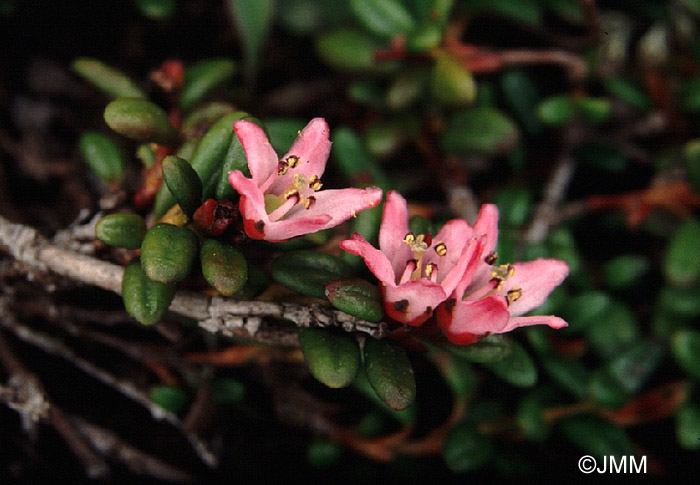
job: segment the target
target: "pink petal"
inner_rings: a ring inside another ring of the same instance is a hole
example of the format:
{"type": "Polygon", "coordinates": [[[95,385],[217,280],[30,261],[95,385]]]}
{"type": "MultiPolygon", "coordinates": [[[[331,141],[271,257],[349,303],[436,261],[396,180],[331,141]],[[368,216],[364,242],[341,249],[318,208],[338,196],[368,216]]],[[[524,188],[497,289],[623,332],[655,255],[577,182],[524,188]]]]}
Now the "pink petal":
{"type": "Polygon", "coordinates": [[[244,176],[242,172],[238,170],[229,173],[229,181],[233,187],[246,200],[241,200],[239,206],[242,216],[246,219],[250,219],[255,221],[262,220],[267,223],[269,219],[265,209],[264,195],[255,181],[244,176]]]}
{"type": "Polygon", "coordinates": [[[520,316],[543,304],[552,290],[562,283],[567,276],[569,271],[568,265],[561,260],[540,258],[534,261],[513,264],[515,274],[503,282],[503,286],[497,293],[504,297],[516,287],[520,289],[520,297],[509,305],[509,312],[514,316],[520,316]]]}
{"type": "Polygon", "coordinates": [[[447,222],[433,238],[431,248],[423,255],[423,268],[430,264],[436,264],[438,269],[437,281],[449,296],[463,275],[469,260],[473,257],[473,253],[476,248],[472,246],[471,241],[472,229],[464,220],[456,219],[447,222]],[[435,252],[435,247],[440,243],[444,243],[447,253],[442,257],[435,252]]]}
{"type": "Polygon", "coordinates": [[[568,326],[567,322],[560,318],[555,316],[533,316],[529,317],[512,317],[503,332],[507,332],[519,327],[534,325],[546,325],[556,329],[568,326]]]}
{"type": "Polygon", "coordinates": [[[362,257],[370,271],[376,276],[378,280],[388,285],[395,285],[396,278],[390,263],[385,254],[368,243],[361,235],[353,234],[351,239],[341,241],[340,246],[343,250],[362,257]]]}
{"type": "Polygon", "coordinates": [[[283,192],[293,181],[294,174],[299,173],[306,175],[308,177],[315,175],[320,178],[324,173],[326,164],[331,150],[331,143],[329,139],[329,135],[330,131],[327,122],[322,118],[314,118],[307,125],[296,139],[289,151],[282,159],[283,160],[290,156],[294,156],[299,157],[300,163],[296,168],[292,168],[285,174],[278,177],[269,189],[269,193],[279,194],[283,192]]]}
{"type": "Polygon", "coordinates": [[[277,168],[279,160],[262,129],[254,123],[240,119],[233,124],[233,128],[241,143],[246,154],[247,159],[252,178],[259,185],[263,183],[277,168]]]}
{"type": "Polygon", "coordinates": [[[331,217],[327,215],[317,215],[309,217],[299,217],[287,220],[287,219],[267,223],[262,229],[265,240],[276,242],[284,241],[294,237],[315,232],[332,226],[330,223],[331,217]]]}
{"type": "Polygon", "coordinates": [[[379,234],[379,247],[387,256],[391,262],[396,275],[402,274],[408,260],[413,258],[413,253],[409,246],[403,242],[408,232],[408,222],[409,214],[407,204],[404,198],[395,191],[387,192],[379,234]]]}
{"type": "Polygon", "coordinates": [[[364,189],[352,188],[342,189],[322,190],[314,193],[315,201],[307,210],[301,203],[294,207],[285,217],[285,219],[290,219],[298,217],[310,217],[320,215],[329,215],[331,218],[328,227],[333,227],[347,220],[360,211],[374,207],[381,202],[382,196],[382,190],[377,187],[369,187],[364,189]]]}
{"type": "Polygon", "coordinates": [[[439,308],[437,314],[437,319],[448,339],[455,344],[462,345],[474,342],[474,336],[479,338],[494,333],[502,333],[508,324],[509,316],[504,299],[492,296],[473,302],[467,302],[450,300],[439,308]]]}
{"type": "MultiPolygon", "coordinates": [[[[498,223],[499,215],[497,206],[493,204],[483,204],[473,228],[475,237],[484,236],[485,238],[483,249],[483,256],[485,257],[495,250],[498,238],[498,223]]],[[[481,288],[491,277],[491,266],[483,262],[477,268],[472,278],[472,283],[466,290],[468,294],[477,288],[481,288]]]]}
{"type": "Polygon", "coordinates": [[[423,279],[409,281],[399,286],[386,285],[381,287],[385,302],[385,311],[393,319],[406,324],[416,326],[420,325],[432,316],[434,310],[447,296],[439,285],[423,279]]]}

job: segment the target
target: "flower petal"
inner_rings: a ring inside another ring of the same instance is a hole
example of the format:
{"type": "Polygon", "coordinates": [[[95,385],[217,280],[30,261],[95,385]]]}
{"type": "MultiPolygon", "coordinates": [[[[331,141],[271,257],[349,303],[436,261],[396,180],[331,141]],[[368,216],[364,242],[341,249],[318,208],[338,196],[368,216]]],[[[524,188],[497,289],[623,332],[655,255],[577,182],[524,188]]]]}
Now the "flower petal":
{"type": "Polygon", "coordinates": [[[399,286],[386,285],[381,287],[385,303],[385,311],[393,319],[406,324],[416,326],[420,325],[432,316],[434,310],[447,296],[439,285],[423,279],[409,281],[399,286]]]}
{"type": "Polygon", "coordinates": [[[267,223],[262,229],[265,240],[275,242],[284,241],[294,237],[319,231],[320,230],[332,227],[331,221],[331,217],[327,215],[318,215],[307,217],[299,217],[287,220],[285,219],[267,223]]]}
{"type": "Polygon", "coordinates": [[[327,122],[322,118],[313,118],[298,136],[287,154],[281,160],[286,160],[290,156],[297,156],[300,160],[299,166],[289,169],[286,174],[278,176],[270,188],[269,193],[280,194],[293,183],[294,174],[301,173],[308,177],[315,175],[320,178],[324,172],[331,148],[329,137],[330,131],[327,122]]]}
{"type": "Polygon", "coordinates": [[[388,285],[395,285],[396,277],[389,261],[385,254],[379,250],[375,248],[369,243],[360,234],[353,234],[351,239],[341,241],[340,246],[343,250],[362,257],[370,271],[376,276],[378,280],[388,285]]]}
{"type": "Polygon", "coordinates": [[[528,317],[512,317],[503,332],[507,332],[523,326],[538,325],[546,325],[556,329],[568,326],[567,322],[560,318],[555,316],[532,316],[528,317]]]}
{"type": "MultiPolygon", "coordinates": [[[[497,206],[493,204],[484,204],[481,208],[476,221],[473,227],[474,237],[484,236],[483,255],[485,257],[495,250],[498,238],[498,223],[499,215],[497,206]]],[[[472,282],[466,290],[467,294],[475,290],[484,286],[491,277],[491,266],[482,261],[477,268],[472,278],[472,282]]]]}
{"type": "Polygon", "coordinates": [[[284,218],[289,219],[300,217],[310,217],[323,214],[332,217],[328,227],[333,227],[347,220],[360,211],[374,207],[381,202],[382,196],[382,190],[377,187],[370,187],[363,189],[354,188],[323,190],[314,193],[315,201],[307,210],[301,203],[294,207],[284,218]]]}
{"type": "Polygon", "coordinates": [[[233,129],[238,137],[245,152],[252,179],[259,185],[263,183],[277,168],[279,160],[267,137],[262,129],[254,123],[240,119],[233,124],[233,129]]]}
{"type": "Polygon", "coordinates": [[[229,174],[229,181],[233,187],[246,200],[239,202],[239,208],[244,219],[248,219],[256,221],[261,220],[267,223],[269,219],[265,209],[264,195],[254,180],[246,177],[238,169],[229,174]]]}
{"type": "Polygon", "coordinates": [[[507,326],[510,316],[503,298],[491,296],[472,302],[449,300],[437,310],[437,319],[448,339],[453,343],[460,345],[472,343],[482,337],[494,333],[502,333],[507,326]]]}
{"type": "Polygon", "coordinates": [[[431,248],[423,255],[423,268],[432,263],[437,265],[438,271],[437,281],[443,288],[448,295],[452,293],[465,271],[470,259],[474,257],[474,252],[477,248],[472,240],[472,229],[465,220],[455,219],[449,221],[444,225],[433,239],[431,248]],[[447,252],[442,256],[436,253],[435,248],[441,242],[447,252]]]}
{"type": "Polygon", "coordinates": [[[564,261],[553,259],[544,259],[540,258],[534,261],[513,264],[515,274],[503,282],[503,287],[496,293],[504,297],[515,288],[519,288],[520,297],[509,305],[509,312],[514,316],[520,316],[543,304],[552,290],[562,283],[567,276],[570,268],[564,261]]]}
{"type": "Polygon", "coordinates": [[[402,274],[408,260],[413,258],[413,253],[408,245],[403,242],[405,237],[408,232],[408,222],[409,214],[406,201],[397,191],[388,191],[386,197],[386,201],[384,205],[382,219],[379,234],[379,247],[387,256],[391,262],[395,274],[399,275],[402,274]]]}

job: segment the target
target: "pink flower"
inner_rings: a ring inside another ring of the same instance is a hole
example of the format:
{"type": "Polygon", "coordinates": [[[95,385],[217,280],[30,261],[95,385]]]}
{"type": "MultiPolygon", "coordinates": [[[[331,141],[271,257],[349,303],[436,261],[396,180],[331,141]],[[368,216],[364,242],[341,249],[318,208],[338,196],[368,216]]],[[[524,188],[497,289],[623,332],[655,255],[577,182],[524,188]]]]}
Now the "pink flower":
{"type": "Polygon", "coordinates": [[[494,206],[484,206],[474,227],[475,234],[484,234],[485,240],[482,254],[473,273],[466,272],[449,299],[437,309],[436,316],[445,334],[451,342],[460,345],[471,344],[490,334],[508,332],[518,327],[530,325],[543,324],[555,328],[566,327],[567,323],[561,318],[554,316],[521,316],[545,302],[549,294],[568,276],[569,268],[565,262],[553,259],[538,259],[534,261],[502,265],[496,265],[496,256],[493,251],[496,245],[498,213],[494,206]]]}
{"type": "Polygon", "coordinates": [[[421,234],[416,235],[408,231],[408,209],[405,199],[393,190],[387,193],[379,235],[379,249],[374,248],[361,236],[354,233],[351,239],[340,242],[341,249],[363,257],[367,266],[380,281],[386,312],[391,318],[403,323],[416,326],[421,324],[431,317],[434,310],[452,293],[467,271],[470,275],[476,268],[481,251],[482,241],[474,239],[474,230],[463,220],[452,220],[446,223],[435,237],[421,234]]]}
{"type": "Polygon", "coordinates": [[[241,196],[239,206],[244,222],[244,229],[249,238],[282,241],[301,235],[336,226],[362,210],[374,207],[381,201],[382,191],[377,187],[362,189],[354,188],[318,191],[322,185],[321,180],[330,151],[329,127],[323,118],[314,118],[302,131],[287,154],[279,159],[261,128],[253,123],[241,120],[234,123],[233,128],[242,145],[247,157],[251,178],[247,178],[238,170],[231,172],[228,178],[231,184],[241,196]]]}

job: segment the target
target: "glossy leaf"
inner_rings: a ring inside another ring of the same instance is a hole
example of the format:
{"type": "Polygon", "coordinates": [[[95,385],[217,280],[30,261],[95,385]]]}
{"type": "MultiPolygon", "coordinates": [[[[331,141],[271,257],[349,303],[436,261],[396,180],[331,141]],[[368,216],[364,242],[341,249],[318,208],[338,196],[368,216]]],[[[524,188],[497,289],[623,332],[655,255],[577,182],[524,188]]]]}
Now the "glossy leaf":
{"type": "Polygon", "coordinates": [[[149,394],[151,401],[160,407],[173,414],[177,414],[183,411],[189,402],[189,397],[186,391],[178,386],[170,385],[159,385],[151,387],[149,394]]]}
{"type": "Polygon", "coordinates": [[[206,239],[203,243],[200,252],[200,258],[203,276],[209,284],[223,295],[228,296],[232,295],[243,289],[248,279],[248,264],[242,253],[236,248],[232,246],[213,239],[206,239]]]}
{"type": "Polygon", "coordinates": [[[400,0],[349,0],[349,5],[352,12],[358,21],[369,31],[379,36],[390,37],[411,30],[415,24],[413,17],[400,0]]]}
{"type": "Polygon", "coordinates": [[[389,186],[388,178],[379,164],[366,150],[360,138],[352,129],[345,127],[335,129],[332,136],[333,148],[331,155],[339,168],[348,179],[356,186],[365,186],[376,185],[385,189],[389,186]]]}
{"type": "Polygon", "coordinates": [[[696,219],[689,219],[680,226],[673,234],[668,244],[664,262],[664,272],[669,281],[674,284],[684,286],[692,284],[696,282],[700,279],[700,247],[700,222],[696,219]]]}
{"type": "Polygon", "coordinates": [[[197,174],[187,161],[176,156],[171,155],[164,158],[162,166],[163,178],[165,183],[184,213],[190,217],[201,204],[202,198],[202,184],[197,174]]]}
{"type": "Polygon", "coordinates": [[[496,155],[510,151],[518,141],[519,136],[517,127],[510,119],[499,111],[489,107],[477,107],[455,113],[449,121],[445,130],[442,134],[440,141],[442,148],[449,152],[467,155],[471,154],[496,155]]]}
{"type": "Polygon", "coordinates": [[[384,316],[383,306],[381,299],[381,293],[378,287],[360,278],[351,278],[332,282],[326,286],[326,296],[333,306],[346,313],[369,321],[376,322],[381,321],[384,316]]]}
{"type": "Polygon", "coordinates": [[[243,49],[247,80],[251,82],[255,79],[265,43],[274,18],[275,0],[228,0],[234,23],[240,36],[243,49]]]}
{"type": "Polygon", "coordinates": [[[135,260],[125,268],[122,280],[122,295],[126,311],[139,322],[145,325],[150,325],[159,321],[168,309],[175,292],[174,285],[161,283],[150,280],[143,271],[139,262],[135,260]]]}
{"type": "Polygon", "coordinates": [[[98,88],[103,92],[112,98],[147,98],[144,93],[128,76],[108,65],[98,60],[90,58],[79,58],[74,60],[71,66],[74,71],[86,80],[98,88]]]}
{"type": "Polygon", "coordinates": [[[106,244],[127,249],[139,249],[146,233],[146,224],[143,218],[139,214],[121,213],[117,213],[108,215],[100,219],[95,226],[95,236],[106,244]]]}
{"type": "Polygon", "coordinates": [[[105,121],[114,131],[130,138],[143,141],[153,142],[167,146],[173,146],[178,142],[179,136],[173,127],[167,115],[163,109],[151,102],[140,98],[120,98],[107,105],[104,114],[105,121]]]}
{"type": "Polygon", "coordinates": [[[188,274],[197,255],[198,243],[197,238],[192,231],[182,227],[162,223],[154,226],[147,232],[141,246],[141,264],[146,275],[152,280],[167,283],[177,282],[185,278],[188,274]]]}
{"type": "Polygon", "coordinates": [[[480,469],[489,461],[493,453],[493,446],[490,440],[478,432],[476,426],[471,422],[463,422],[452,429],[445,439],[442,450],[442,456],[448,468],[455,473],[465,473],[480,469]]]}
{"type": "Polygon", "coordinates": [[[629,457],[635,455],[634,446],[623,429],[600,417],[587,415],[583,415],[563,419],[559,424],[559,428],[566,437],[585,452],[590,454],[599,459],[612,456],[620,458],[625,456],[629,457]]]}
{"type": "Polygon", "coordinates": [[[79,142],[80,153],[90,169],[102,180],[106,182],[116,182],[121,181],[124,175],[125,164],[123,155],[118,145],[104,135],[98,132],[86,132],[81,135],[79,142]]]}
{"type": "Polygon", "coordinates": [[[382,401],[394,410],[404,410],[413,404],[416,394],[416,384],[411,364],[404,350],[396,344],[385,340],[367,339],[364,348],[364,358],[366,374],[370,384],[382,401]]]}
{"type": "Polygon", "coordinates": [[[512,354],[505,359],[487,364],[486,365],[492,372],[505,381],[517,387],[532,387],[537,381],[538,375],[537,368],[532,358],[527,352],[523,346],[514,341],[512,354]]]}
{"type": "Polygon", "coordinates": [[[351,276],[352,271],[349,265],[339,258],[325,253],[306,250],[295,250],[283,254],[273,262],[272,276],[277,282],[290,289],[306,295],[322,298],[326,296],[325,286],[334,281],[351,276]]]}
{"type": "Polygon", "coordinates": [[[447,343],[442,347],[452,354],[460,358],[470,362],[485,364],[493,363],[503,361],[512,355],[515,347],[514,342],[507,337],[499,334],[493,334],[473,344],[460,346],[447,343]]]}
{"type": "Polygon", "coordinates": [[[684,449],[693,451],[700,449],[700,407],[689,403],[680,409],[676,414],[676,435],[678,444],[684,449]]]}
{"type": "Polygon", "coordinates": [[[381,43],[375,38],[359,30],[344,28],[316,36],[316,50],[319,57],[335,69],[344,72],[355,72],[372,71],[379,68],[374,59],[374,52],[381,48],[381,43]]]}
{"type": "Polygon", "coordinates": [[[644,274],[649,270],[650,266],[649,260],[645,256],[633,254],[627,254],[613,258],[606,263],[603,268],[603,280],[606,285],[613,289],[622,289],[632,287],[637,284],[644,274]]]}
{"type": "Polygon", "coordinates": [[[188,110],[203,99],[214,89],[218,86],[231,80],[235,72],[235,63],[227,59],[218,58],[201,61],[187,68],[185,74],[183,87],[180,96],[180,105],[184,110],[188,110]]]}
{"type": "Polygon", "coordinates": [[[697,380],[700,380],[700,331],[687,329],[679,331],[673,334],[670,341],[672,354],[677,364],[690,376],[697,380]]]}
{"type": "Polygon", "coordinates": [[[537,104],[539,100],[539,94],[537,86],[524,70],[517,69],[505,71],[501,78],[501,88],[505,101],[512,111],[514,115],[522,125],[526,132],[535,135],[539,134],[542,130],[542,124],[536,113],[537,104]]]}
{"type": "Polygon", "coordinates": [[[556,95],[547,98],[540,102],[537,108],[537,114],[540,120],[545,123],[550,125],[561,126],[571,121],[575,114],[575,104],[568,95],[556,95]]]}
{"type": "Polygon", "coordinates": [[[476,84],[472,75],[458,60],[447,54],[440,54],[436,60],[431,75],[431,90],[433,98],[443,105],[451,107],[459,107],[471,104],[475,100],[477,89],[476,84]]]}
{"type": "Polygon", "coordinates": [[[314,377],[322,383],[331,388],[341,388],[349,386],[354,380],[357,375],[361,363],[360,352],[357,342],[353,335],[340,330],[308,327],[299,329],[298,333],[300,345],[308,367],[314,377]]]}

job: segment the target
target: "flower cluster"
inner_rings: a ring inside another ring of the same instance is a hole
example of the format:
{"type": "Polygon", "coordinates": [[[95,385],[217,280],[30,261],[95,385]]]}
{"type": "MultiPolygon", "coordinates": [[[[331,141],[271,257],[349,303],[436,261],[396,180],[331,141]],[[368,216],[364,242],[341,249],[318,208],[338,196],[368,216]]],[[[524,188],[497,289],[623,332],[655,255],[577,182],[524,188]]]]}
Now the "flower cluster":
{"type": "MultiPolygon", "coordinates": [[[[461,345],[473,343],[490,334],[508,332],[520,326],[542,324],[555,328],[565,327],[568,323],[556,316],[521,316],[543,303],[551,291],[567,277],[569,268],[565,262],[552,259],[540,259],[529,262],[499,265],[495,251],[498,234],[498,209],[489,203],[483,206],[473,227],[460,218],[448,221],[434,237],[430,234],[413,234],[408,227],[409,215],[406,200],[395,191],[389,191],[386,197],[379,234],[379,250],[357,234],[339,244],[342,249],[363,258],[367,266],[380,282],[386,314],[391,318],[406,325],[420,326],[434,315],[450,342],[461,345]]],[[[240,207],[246,233],[251,238],[278,241],[336,226],[362,210],[376,206],[382,199],[380,188],[329,190],[319,191],[330,149],[328,126],[323,119],[316,118],[307,125],[284,158],[278,158],[261,129],[255,124],[245,121],[235,122],[234,129],[247,155],[251,178],[238,171],[231,172],[229,180],[241,196],[240,207]]]]}

